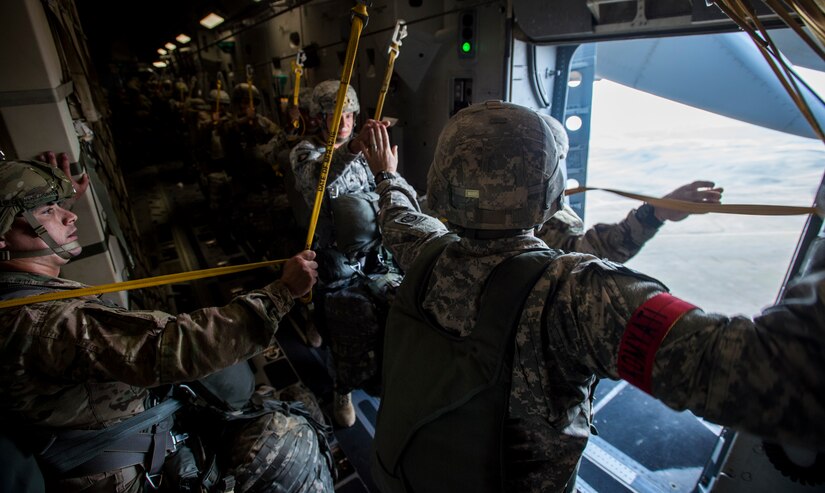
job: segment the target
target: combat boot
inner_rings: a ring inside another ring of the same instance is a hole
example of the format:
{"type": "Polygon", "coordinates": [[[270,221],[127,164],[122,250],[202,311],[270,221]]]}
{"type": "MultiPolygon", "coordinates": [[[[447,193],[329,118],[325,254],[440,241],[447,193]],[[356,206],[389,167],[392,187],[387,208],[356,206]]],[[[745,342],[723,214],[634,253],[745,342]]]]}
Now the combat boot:
{"type": "Polygon", "coordinates": [[[334,392],[334,417],[337,424],[342,427],[347,428],[352,426],[355,422],[356,418],[354,409],[351,398],[351,393],[341,394],[334,392]]]}

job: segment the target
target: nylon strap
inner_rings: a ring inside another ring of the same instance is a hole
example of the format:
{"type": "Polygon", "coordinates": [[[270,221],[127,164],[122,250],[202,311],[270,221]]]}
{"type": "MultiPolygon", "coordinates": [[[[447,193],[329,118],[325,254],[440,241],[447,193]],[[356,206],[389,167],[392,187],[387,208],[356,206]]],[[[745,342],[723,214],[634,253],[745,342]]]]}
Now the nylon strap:
{"type": "Polygon", "coordinates": [[[316,193],[305,245],[305,249],[311,249],[326,186],[327,179],[336,142],[348,86],[351,78],[361,32],[368,20],[368,15],[365,4],[361,0],[352,10],[352,24],[346,56],[342,71],[333,118],[332,127],[329,132],[319,180],[316,189],[316,193]]]}
{"type": "Polygon", "coordinates": [[[646,202],[657,207],[693,213],[715,213],[749,215],[780,216],[815,214],[821,217],[825,217],[825,213],[822,209],[815,207],[753,204],[732,204],[702,203],[671,199],[659,198],[628,192],[608,188],[590,187],[584,186],[565,190],[565,195],[572,195],[588,191],[601,190],[625,197],[646,202]]]}
{"type": "Polygon", "coordinates": [[[0,302],[0,309],[40,302],[94,295],[152,287],[161,285],[177,283],[236,273],[268,266],[273,266],[288,261],[285,259],[268,261],[232,266],[221,267],[160,276],[122,282],[101,285],[63,291],[52,292],[40,295],[4,301],[0,302]]]}
{"type": "Polygon", "coordinates": [[[620,343],[617,365],[619,376],[623,379],[647,393],[652,395],[652,371],[657,351],[665,337],[678,320],[687,312],[698,307],[666,293],[661,293],[648,300],[636,309],[628,322],[620,343]]]}
{"type": "MultiPolygon", "coordinates": [[[[323,160],[312,211],[304,249],[309,250],[312,246],[325,190],[341,119],[348,86],[352,74],[361,32],[368,22],[368,14],[366,6],[367,0],[359,0],[358,4],[352,8],[352,24],[346,56],[342,71],[333,118],[332,127],[329,131],[326,146],[326,150],[323,160]]],[[[311,299],[311,292],[301,300],[305,303],[309,303],[311,299]]]]}
{"type": "Polygon", "coordinates": [[[395,60],[399,56],[400,52],[401,41],[407,34],[407,28],[404,20],[397,20],[393,34],[388,47],[388,63],[382,85],[379,92],[379,95],[373,120],[380,121],[386,94],[388,91],[394,67],[395,60]]]}

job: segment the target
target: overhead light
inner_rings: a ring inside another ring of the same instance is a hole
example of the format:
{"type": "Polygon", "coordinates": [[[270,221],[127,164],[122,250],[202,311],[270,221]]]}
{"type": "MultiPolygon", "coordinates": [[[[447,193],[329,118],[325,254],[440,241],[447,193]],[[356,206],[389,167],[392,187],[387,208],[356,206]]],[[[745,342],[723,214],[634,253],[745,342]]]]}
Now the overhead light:
{"type": "Polygon", "coordinates": [[[214,13],[209,13],[207,16],[200,20],[200,24],[208,29],[212,29],[217,26],[224,22],[224,18],[214,13]]]}
{"type": "Polygon", "coordinates": [[[172,51],[176,49],[177,47],[177,46],[170,42],[164,45],[167,50],[172,51]]]}
{"type": "Polygon", "coordinates": [[[181,44],[185,44],[191,41],[191,38],[185,34],[181,33],[175,39],[181,44]]]}
{"type": "Polygon", "coordinates": [[[166,49],[162,48],[158,48],[157,52],[158,52],[159,55],[166,55],[168,53],[166,49]]]}
{"type": "Polygon", "coordinates": [[[157,68],[163,68],[167,67],[167,63],[163,61],[154,61],[152,65],[157,68]]]}

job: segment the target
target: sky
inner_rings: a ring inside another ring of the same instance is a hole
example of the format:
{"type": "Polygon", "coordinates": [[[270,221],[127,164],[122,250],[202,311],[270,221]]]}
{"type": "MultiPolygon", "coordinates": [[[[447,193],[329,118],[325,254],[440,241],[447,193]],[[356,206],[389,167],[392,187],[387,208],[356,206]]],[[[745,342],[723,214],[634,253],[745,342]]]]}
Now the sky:
{"type": "MultiPolygon", "coordinates": [[[[729,203],[774,204],[810,206],[825,169],[825,143],[763,128],[660,98],[604,79],[594,83],[587,185],[613,188],[660,197],[683,184],[705,178],[725,188],[723,201],[729,203]]],[[[677,295],[710,311],[752,316],[774,302],[806,221],[804,216],[770,217],[706,214],[667,224],[628,265],[663,281],[677,295]]],[[[640,203],[604,192],[588,192],[585,215],[586,224],[618,221],[640,203]]],[[[821,95],[825,94],[825,74],[799,68],[799,72],[821,95]]]]}

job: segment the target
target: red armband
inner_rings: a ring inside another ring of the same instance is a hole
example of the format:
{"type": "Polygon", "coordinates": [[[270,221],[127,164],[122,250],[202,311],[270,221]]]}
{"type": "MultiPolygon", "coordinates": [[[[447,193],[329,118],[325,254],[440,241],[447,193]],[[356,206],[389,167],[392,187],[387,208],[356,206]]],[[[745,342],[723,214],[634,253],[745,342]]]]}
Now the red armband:
{"type": "Polygon", "coordinates": [[[617,363],[619,376],[650,395],[652,390],[652,372],[655,356],[662,341],[676,322],[687,312],[698,307],[674,297],[667,293],[660,293],[639,306],[629,320],[620,343],[617,363]]]}

